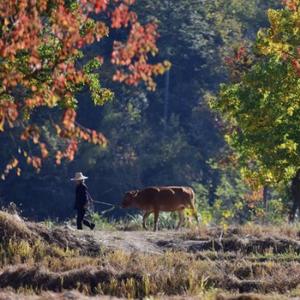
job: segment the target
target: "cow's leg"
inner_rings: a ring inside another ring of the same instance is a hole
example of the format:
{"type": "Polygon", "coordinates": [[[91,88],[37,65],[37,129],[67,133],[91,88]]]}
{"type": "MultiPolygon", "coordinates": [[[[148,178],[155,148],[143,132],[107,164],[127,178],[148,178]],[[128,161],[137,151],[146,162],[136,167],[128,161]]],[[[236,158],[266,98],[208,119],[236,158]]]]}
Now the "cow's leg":
{"type": "Polygon", "coordinates": [[[146,220],[151,213],[152,212],[145,212],[143,216],[143,228],[146,230],[147,229],[146,224],[146,220]]]}
{"type": "Polygon", "coordinates": [[[154,231],[157,231],[158,226],[157,226],[159,214],[159,210],[155,210],[154,213],[154,231]]]}
{"type": "Polygon", "coordinates": [[[191,206],[192,211],[192,215],[193,215],[197,223],[198,225],[199,223],[199,218],[198,220],[197,210],[195,206],[194,201],[192,201],[191,206]]]}
{"type": "Polygon", "coordinates": [[[179,221],[177,226],[176,229],[177,230],[178,230],[184,221],[185,220],[184,215],[184,210],[179,210],[178,213],[179,217],[179,221]]]}

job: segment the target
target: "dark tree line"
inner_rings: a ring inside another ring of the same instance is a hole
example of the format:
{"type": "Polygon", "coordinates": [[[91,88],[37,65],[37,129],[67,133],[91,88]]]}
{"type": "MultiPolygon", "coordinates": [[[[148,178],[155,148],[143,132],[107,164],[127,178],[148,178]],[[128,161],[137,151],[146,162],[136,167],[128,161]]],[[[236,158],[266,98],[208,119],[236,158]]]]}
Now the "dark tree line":
{"type": "MultiPolygon", "coordinates": [[[[57,217],[63,218],[69,216],[73,203],[73,186],[69,180],[75,171],[81,171],[90,177],[87,183],[91,192],[96,199],[113,203],[119,202],[125,191],[151,185],[189,185],[200,184],[207,191],[205,198],[210,203],[214,203],[218,197],[218,188],[224,184],[224,180],[231,181],[231,177],[212,167],[211,160],[217,160],[224,152],[224,142],[214,116],[210,111],[205,101],[206,93],[216,93],[220,84],[229,78],[224,62],[224,58],[231,55],[234,48],[253,40],[258,29],[267,25],[266,11],[268,7],[280,5],[280,1],[251,0],[247,1],[202,1],[182,0],[175,2],[168,0],[153,1],[139,0],[134,7],[143,21],[154,20],[158,22],[160,36],[158,61],[169,60],[172,64],[171,70],[157,80],[157,88],[155,92],[148,92],[144,86],[129,87],[113,83],[109,79],[112,72],[111,66],[105,65],[101,68],[100,77],[103,86],[111,88],[115,93],[115,99],[101,107],[94,107],[88,100],[89,95],[86,91],[79,95],[81,100],[78,112],[79,121],[104,133],[109,142],[107,148],[103,148],[83,143],[74,161],[57,166],[47,162],[38,175],[29,167],[25,167],[21,178],[10,176],[5,181],[0,183],[1,203],[13,202],[22,203],[25,215],[36,218],[57,217]]],[[[6,137],[1,137],[1,161],[6,158],[6,137]]],[[[99,51],[100,47],[94,46],[86,50],[86,55],[99,51]]],[[[120,215],[122,211],[114,211],[115,215],[120,215]]],[[[52,140],[53,146],[58,141],[52,140]]],[[[111,46],[107,40],[107,47],[111,46]]]]}

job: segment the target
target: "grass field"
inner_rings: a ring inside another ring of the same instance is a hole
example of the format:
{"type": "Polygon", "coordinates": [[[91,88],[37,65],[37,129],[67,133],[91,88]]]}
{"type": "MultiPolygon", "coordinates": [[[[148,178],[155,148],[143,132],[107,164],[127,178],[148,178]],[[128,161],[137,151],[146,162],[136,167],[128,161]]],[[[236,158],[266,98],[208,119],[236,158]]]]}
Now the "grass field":
{"type": "Polygon", "coordinates": [[[156,233],[149,231],[133,231],[107,230],[91,232],[66,229],[61,226],[46,226],[42,224],[25,222],[4,212],[0,212],[0,299],[87,299],[91,297],[95,299],[105,299],[109,296],[125,298],[174,299],[243,299],[295,299],[300,296],[300,229],[297,225],[280,227],[254,225],[232,226],[225,231],[217,227],[201,227],[177,231],[165,230],[156,233]]]}

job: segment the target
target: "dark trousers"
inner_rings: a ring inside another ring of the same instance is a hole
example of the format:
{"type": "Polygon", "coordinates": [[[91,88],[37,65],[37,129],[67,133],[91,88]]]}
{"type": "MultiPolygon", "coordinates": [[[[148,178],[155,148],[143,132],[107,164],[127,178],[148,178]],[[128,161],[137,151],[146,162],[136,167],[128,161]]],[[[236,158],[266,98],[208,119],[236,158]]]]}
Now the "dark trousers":
{"type": "Polygon", "coordinates": [[[77,209],[77,229],[82,229],[82,223],[88,227],[92,229],[95,226],[93,225],[95,224],[91,223],[85,219],[84,220],[84,216],[86,212],[86,210],[84,209],[77,209]]]}

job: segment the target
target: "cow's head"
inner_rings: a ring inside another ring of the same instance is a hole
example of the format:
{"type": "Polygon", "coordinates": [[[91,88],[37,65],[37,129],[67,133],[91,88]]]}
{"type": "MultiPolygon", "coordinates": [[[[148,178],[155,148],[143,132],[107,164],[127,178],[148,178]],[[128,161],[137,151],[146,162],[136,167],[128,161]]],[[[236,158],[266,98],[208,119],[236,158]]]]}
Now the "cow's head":
{"type": "Polygon", "coordinates": [[[130,191],[126,192],[122,201],[122,205],[121,203],[122,208],[127,208],[132,207],[135,201],[135,199],[138,193],[138,191],[130,191]]]}

